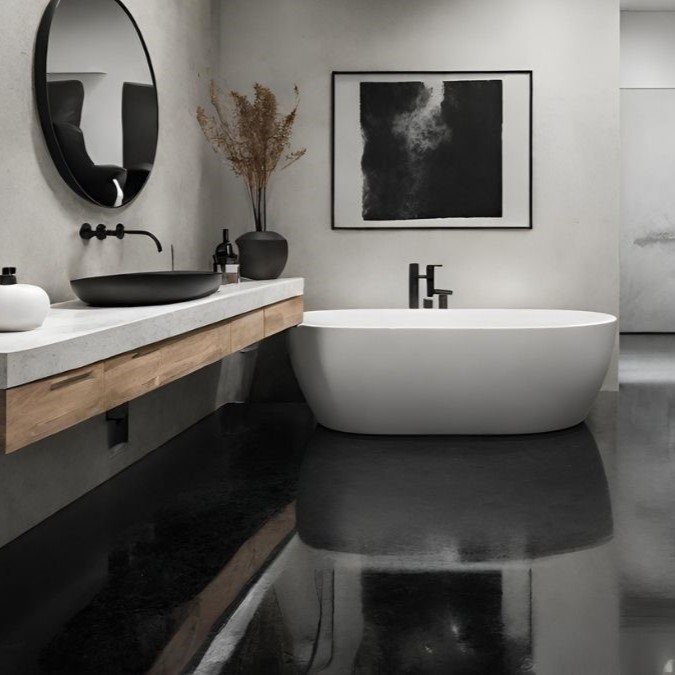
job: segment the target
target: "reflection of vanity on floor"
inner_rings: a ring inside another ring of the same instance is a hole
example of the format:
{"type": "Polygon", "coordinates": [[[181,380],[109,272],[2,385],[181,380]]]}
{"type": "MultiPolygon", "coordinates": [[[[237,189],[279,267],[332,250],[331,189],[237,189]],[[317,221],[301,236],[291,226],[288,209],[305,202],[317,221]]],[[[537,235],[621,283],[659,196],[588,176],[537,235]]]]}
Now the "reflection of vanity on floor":
{"type": "Polygon", "coordinates": [[[217,361],[263,339],[301,322],[303,309],[303,279],[280,279],[228,285],[209,297],[178,304],[120,308],[90,308],[77,301],[53,305],[43,327],[32,332],[0,334],[0,447],[3,453],[9,453],[105,412],[217,361]]]}

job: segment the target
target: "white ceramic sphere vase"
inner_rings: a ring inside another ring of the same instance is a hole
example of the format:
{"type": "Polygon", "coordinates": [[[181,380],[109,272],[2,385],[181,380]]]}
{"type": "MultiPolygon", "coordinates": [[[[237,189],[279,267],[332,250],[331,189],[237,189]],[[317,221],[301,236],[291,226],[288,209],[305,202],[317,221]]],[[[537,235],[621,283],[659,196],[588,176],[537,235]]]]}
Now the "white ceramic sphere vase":
{"type": "Polygon", "coordinates": [[[46,292],[37,285],[18,284],[0,285],[0,332],[12,332],[32,330],[42,325],[50,308],[50,301],[46,292]]]}

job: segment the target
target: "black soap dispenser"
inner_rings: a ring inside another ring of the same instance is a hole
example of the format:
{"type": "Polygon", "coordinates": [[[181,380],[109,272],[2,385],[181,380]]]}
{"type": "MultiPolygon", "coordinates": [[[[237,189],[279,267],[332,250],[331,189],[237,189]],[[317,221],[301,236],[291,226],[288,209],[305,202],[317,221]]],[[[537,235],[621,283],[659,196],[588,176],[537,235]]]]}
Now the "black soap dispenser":
{"type": "Polygon", "coordinates": [[[16,267],[2,267],[2,273],[0,276],[0,285],[4,286],[7,285],[13,285],[17,284],[16,271],[16,267]]]}
{"type": "Polygon", "coordinates": [[[228,258],[231,258],[234,254],[232,243],[229,240],[229,229],[222,229],[223,236],[223,240],[216,248],[214,256],[214,261],[224,269],[224,267],[227,263],[228,258]]]}
{"type": "Polygon", "coordinates": [[[219,266],[223,274],[223,283],[239,283],[239,269],[238,258],[234,251],[233,246],[229,239],[229,229],[223,229],[223,241],[217,247],[213,256],[214,262],[214,270],[217,270],[219,266]]]}

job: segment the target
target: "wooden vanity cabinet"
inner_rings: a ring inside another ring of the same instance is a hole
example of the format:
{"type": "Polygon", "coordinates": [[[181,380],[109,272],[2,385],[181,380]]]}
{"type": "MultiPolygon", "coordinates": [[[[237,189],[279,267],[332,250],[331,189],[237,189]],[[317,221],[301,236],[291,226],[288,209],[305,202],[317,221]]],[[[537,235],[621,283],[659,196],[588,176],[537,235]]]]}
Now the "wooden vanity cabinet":
{"type": "Polygon", "coordinates": [[[196,371],[269,336],[302,322],[303,296],[297,296],[227,320],[214,324],[83,367],[13,388],[0,390],[0,449],[7,454],[68,428],[196,371]]]}

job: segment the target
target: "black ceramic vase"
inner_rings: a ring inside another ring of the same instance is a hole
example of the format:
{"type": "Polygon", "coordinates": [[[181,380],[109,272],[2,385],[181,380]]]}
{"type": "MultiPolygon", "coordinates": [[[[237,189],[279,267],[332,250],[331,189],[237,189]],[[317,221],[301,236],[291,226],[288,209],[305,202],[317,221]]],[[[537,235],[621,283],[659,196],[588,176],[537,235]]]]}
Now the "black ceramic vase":
{"type": "Polygon", "coordinates": [[[239,251],[240,273],[242,277],[255,280],[275,279],[281,274],[286,264],[288,256],[288,244],[286,239],[278,233],[270,231],[253,231],[245,233],[235,240],[239,251]]]}

